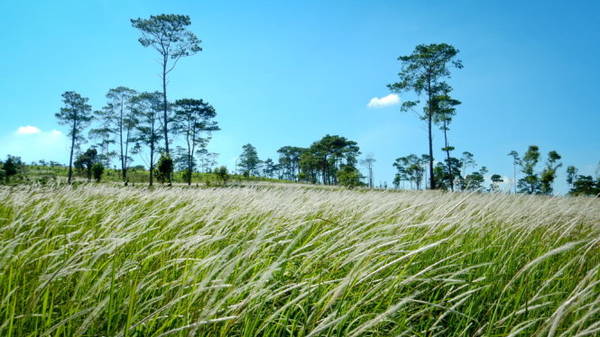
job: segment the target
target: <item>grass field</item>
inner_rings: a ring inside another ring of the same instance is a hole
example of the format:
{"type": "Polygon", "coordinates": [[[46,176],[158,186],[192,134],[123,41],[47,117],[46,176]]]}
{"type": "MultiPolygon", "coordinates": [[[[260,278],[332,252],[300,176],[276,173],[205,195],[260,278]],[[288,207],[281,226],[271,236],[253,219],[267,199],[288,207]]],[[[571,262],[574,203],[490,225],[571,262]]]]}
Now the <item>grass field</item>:
{"type": "Polygon", "coordinates": [[[429,192],[397,192],[306,188],[293,185],[210,189],[176,188],[167,189],[125,188],[102,185],[73,187],[0,187],[0,336],[428,336],[598,336],[600,332],[600,201],[596,199],[429,192]]]}

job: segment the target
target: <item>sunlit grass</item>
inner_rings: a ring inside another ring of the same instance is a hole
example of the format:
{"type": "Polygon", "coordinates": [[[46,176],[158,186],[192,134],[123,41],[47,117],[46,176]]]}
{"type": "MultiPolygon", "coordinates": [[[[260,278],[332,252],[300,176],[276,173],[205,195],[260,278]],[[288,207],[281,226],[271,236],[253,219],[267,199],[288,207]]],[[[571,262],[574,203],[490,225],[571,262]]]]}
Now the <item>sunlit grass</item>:
{"type": "Polygon", "coordinates": [[[354,191],[287,186],[204,189],[171,188],[153,190],[104,186],[72,188],[0,187],[0,336],[517,336],[592,336],[600,333],[600,203],[597,199],[424,192],[354,191]]]}

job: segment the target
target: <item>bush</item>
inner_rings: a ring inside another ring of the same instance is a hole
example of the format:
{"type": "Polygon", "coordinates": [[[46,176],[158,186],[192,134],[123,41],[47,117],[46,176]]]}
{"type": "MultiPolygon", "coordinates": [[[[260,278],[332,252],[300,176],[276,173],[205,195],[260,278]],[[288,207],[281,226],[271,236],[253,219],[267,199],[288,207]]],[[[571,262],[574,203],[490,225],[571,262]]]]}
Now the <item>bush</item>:
{"type": "Polygon", "coordinates": [[[361,177],[360,172],[355,168],[351,166],[345,165],[336,174],[339,185],[345,186],[351,188],[361,185],[360,179],[361,177]]]}
{"type": "Polygon", "coordinates": [[[156,169],[157,173],[156,175],[158,180],[162,183],[167,182],[171,183],[171,176],[173,171],[174,165],[172,158],[168,154],[163,153],[160,157],[156,169]]]}
{"type": "Polygon", "coordinates": [[[104,166],[99,162],[98,162],[92,165],[92,173],[94,178],[96,182],[100,182],[103,174],[104,172],[104,166]]]}
{"type": "Polygon", "coordinates": [[[226,167],[225,166],[221,166],[221,167],[215,169],[214,173],[216,176],[218,181],[219,181],[224,185],[226,184],[230,177],[230,176],[226,167]]]}
{"type": "Polygon", "coordinates": [[[7,182],[10,178],[10,177],[22,172],[24,165],[24,163],[22,162],[20,157],[8,155],[7,160],[3,163],[2,168],[4,172],[4,176],[7,182]]]}

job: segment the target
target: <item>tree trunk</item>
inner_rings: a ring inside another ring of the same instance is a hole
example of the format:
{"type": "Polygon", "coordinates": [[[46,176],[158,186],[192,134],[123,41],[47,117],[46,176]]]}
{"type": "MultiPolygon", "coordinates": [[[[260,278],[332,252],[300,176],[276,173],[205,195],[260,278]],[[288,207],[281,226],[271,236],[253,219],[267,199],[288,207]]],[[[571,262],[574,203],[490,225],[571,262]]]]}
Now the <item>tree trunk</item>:
{"type": "Polygon", "coordinates": [[[154,141],[151,141],[150,150],[150,162],[149,181],[149,186],[153,186],[153,164],[154,146],[154,141]]]}
{"type": "Polygon", "coordinates": [[[444,122],[444,128],[443,126],[444,134],[445,146],[447,157],[447,164],[450,181],[451,192],[452,191],[454,191],[454,179],[450,158],[450,152],[447,135],[447,123],[445,119],[444,122]]]}
{"type": "Polygon", "coordinates": [[[428,118],[428,131],[429,153],[429,171],[430,185],[430,189],[436,189],[436,185],[435,178],[433,172],[433,158],[432,137],[432,119],[431,110],[430,110],[428,118]]]}
{"type": "Polygon", "coordinates": [[[428,107],[427,115],[428,119],[428,134],[429,156],[429,169],[430,189],[436,189],[436,185],[435,178],[433,172],[433,163],[434,159],[433,154],[432,133],[432,129],[433,107],[433,94],[431,86],[431,77],[428,77],[427,85],[428,103],[427,101],[428,107]]]}
{"type": "Polygon", "coordinates": [[[126,182],[126,173],[125,162],[123,144],[123,106],[121,105],[120,113],[119,128],[119,138],[120,144],[121,164],[122,176],[123,182],[126,182]]]}
{"type": "Polygon", "coordinates": [[[68,176],[68,184],[71,184],[72,180],[72,165],[73,159],[74,147],[76,136],[76,119],[74,119],[73,122],[72,135],[72,139],[70,153],[69,161],[68,176]]]}
{"type": "MultiPolygon", "coordinates": [[[[163,57],[163,74],[162,78],[163,92],[163,132],[165,140],[165,149],[166,155],[170,157],[169,145],[168,132],[168,115],[166,83],[166,70],[168,58],[168,55],[163,57]]],[[[167,177],[169,187],[171,185],[171,173],[170,171],[167,177]]]]}

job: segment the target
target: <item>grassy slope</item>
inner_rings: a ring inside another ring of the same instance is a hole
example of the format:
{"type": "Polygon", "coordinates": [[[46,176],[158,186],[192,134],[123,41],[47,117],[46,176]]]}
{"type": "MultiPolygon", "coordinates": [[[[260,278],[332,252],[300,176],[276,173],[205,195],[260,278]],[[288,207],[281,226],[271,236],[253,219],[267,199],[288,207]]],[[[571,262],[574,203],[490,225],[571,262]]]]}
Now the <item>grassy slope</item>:
{"type": "Polygon", "coordinates": [[[215,189],[127,189],[107,186],[72,188],[0,187],[0,335],[5,336],[474,336],[579,336],[599,334],[600,325],[600,201],[593,199],[422,192],[372,192],[329,189],[308,189],[295,186],[215,189]]]}

